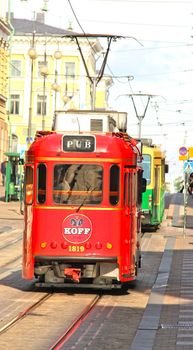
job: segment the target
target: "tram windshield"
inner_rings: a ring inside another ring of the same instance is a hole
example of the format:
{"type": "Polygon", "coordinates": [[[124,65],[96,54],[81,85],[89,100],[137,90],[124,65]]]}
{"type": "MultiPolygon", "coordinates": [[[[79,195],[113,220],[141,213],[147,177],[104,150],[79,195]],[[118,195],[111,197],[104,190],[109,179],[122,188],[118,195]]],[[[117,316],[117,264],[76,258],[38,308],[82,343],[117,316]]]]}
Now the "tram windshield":
{"type": "Polygon", "coordinates": [[[142,169],[143,167],[143,178],[145,178],[147,182],[147,185],[149,185],[151,181],[151,156],[146,154],[143,154],[142,169]]]}
{"type": "Polygon", "coordinates": [[[54,203],[67,204],[81,205],[88,204],[97,204],[101,203],[102,199],[103,170],[101,166],[94,164],[95,165],[85,164],[57,164],[54,168],[53,198],[54,203]]]}

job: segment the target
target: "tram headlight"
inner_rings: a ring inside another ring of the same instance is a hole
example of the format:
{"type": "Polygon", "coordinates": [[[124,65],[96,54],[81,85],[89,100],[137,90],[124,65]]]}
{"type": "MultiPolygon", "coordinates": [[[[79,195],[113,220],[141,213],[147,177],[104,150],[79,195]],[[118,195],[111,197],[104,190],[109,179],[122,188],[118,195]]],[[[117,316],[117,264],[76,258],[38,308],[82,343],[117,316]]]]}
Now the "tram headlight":
{"type": "Polygon", "coordinates": [[[33,184],[28,184],[26,185],[25,198],[25,203],[28,204],[32,204],[33,198],[33,184]]]}

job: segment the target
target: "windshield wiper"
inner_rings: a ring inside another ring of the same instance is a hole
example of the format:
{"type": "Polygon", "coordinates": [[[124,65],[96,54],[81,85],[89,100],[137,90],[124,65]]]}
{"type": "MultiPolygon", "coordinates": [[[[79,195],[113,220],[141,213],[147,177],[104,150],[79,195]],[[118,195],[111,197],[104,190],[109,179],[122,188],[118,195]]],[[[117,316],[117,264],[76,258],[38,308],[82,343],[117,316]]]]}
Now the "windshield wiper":
{"type": "Polygon", "coordinates": [[[89,191],[91,195],[91,193],[97,188],[95,186],[91,191],[90,189],[91,185],[87,191],[87,194],[84,198],[82,202],[77,209],[76,211],[77,213],[84,204],[88,196],[89,191]]]}

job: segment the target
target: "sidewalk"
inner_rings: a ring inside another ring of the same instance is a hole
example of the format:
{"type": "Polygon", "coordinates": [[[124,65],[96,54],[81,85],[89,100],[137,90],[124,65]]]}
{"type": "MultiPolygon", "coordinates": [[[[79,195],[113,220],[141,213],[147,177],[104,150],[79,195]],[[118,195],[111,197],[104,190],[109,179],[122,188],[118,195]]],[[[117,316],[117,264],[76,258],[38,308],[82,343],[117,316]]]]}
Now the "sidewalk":
{"type": "Polygon", "coordinates": [[[182,193],[173,193],[171,197],[169,208],[167,210],[166,215],[167,219],[171,219],[172,221],[172,226],[177,227],[184,227],[184,223],[186,227],[186,228],[193,229],[193,199],[192,195],[187,197],[187,203],[185,207],[184,206],[184,194],[182,193]],[[186,219],[185,218],[185,223],[184,222],[184,214],[186,219]]]}
{"type": "Polygon", "coordinates": [[[10,220],[17,219],[15,220],[24,218],[23,217],[23,216],[20,212],[20,203],[19,201],[15,201],[5,202],[5,186],[4,188],[1,184],[0,186],[0,219],[12,219],[10,220]]]}

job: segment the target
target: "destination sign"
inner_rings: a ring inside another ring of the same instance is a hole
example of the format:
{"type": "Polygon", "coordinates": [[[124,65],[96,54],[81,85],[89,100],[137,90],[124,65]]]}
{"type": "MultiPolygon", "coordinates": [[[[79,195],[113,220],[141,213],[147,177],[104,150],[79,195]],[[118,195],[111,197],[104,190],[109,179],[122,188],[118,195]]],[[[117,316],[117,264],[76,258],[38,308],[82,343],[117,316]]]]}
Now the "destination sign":
{"type": "Polygon", "coordinates": [[[93,152],[95,149],[95,138],[92,136],[74,135],[64,135],[63,140],[63,150],[67,152],[93,152]]]}

